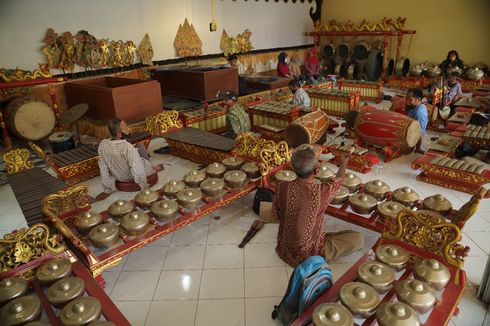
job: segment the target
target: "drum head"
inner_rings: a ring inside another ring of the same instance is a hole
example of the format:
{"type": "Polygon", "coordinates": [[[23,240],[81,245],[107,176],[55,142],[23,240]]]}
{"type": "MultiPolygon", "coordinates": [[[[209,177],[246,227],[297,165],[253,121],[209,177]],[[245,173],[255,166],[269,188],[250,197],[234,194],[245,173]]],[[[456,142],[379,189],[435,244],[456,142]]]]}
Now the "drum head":
{"type": "Polygon", "coordinates": [[[287,127],[285,131],[284,136],[286,142],[289,146],[294,148],[304,144],[310,144],[311,140],[310,135],[308,131],[305,127],[300,124],[293,122],[287,127]]]}
{"type": "Polygon", "coordinates": [[[52,109],[49,105],[41,101],[36,101],[32,100],[21,104],[15,114],[13,122],[16,132],[25,139],[36,141],[44,138],[51,134],[55,126],[56,118],[52,109]]]}
{"type": "Polygon", "coordinates": [[[346,128],[351,129],[351,130],[354,129],[356,119],[359,113],[359,111],[355,110],[349,110],[345,117],[346,123],[346,128]]]}
{"type": "Polygon", "coordinates": [[[412,121],[407,129],[406,142],[409,147],[414,147],[418,142],[422,136],[422,132],[418,121],[412,121]]]}
{"type": "Polygon", "coordinates": [[[62,142],[72,138],[72,133],[67,131],[63,131],[65,132],[56,132],[50,135],[48,139],[51,142],[62,142]]]}

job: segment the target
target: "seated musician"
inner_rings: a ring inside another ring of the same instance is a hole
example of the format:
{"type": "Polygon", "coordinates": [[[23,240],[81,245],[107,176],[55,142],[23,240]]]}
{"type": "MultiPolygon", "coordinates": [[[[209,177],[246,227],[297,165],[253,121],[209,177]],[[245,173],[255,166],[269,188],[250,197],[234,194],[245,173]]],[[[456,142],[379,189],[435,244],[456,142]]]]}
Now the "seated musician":
{"type": "Polygon", "coordinates": [[[426,106],[422,103],[423,93],[421,89],[416,88],[408,90],[406,97],[406,111],[409,117],[419,122],[422,133],[422,138],[418,143],[415,150],[418,154],[419,153],[423,154],[422,147],[425,149],[426,139],[426,132],[428,124],[428,110],[426,106]]]}
{"type": "Polygon", "coordinates": [[[464,65],[463,61],[459,58],[459,54],[456,50],[452,50],[448,52],[447,57],[440,65],[441,71],[442,69],[443,74],[447,76],[447,69],[450,68],[456,68],[456,67],[461,69],[464,70],[464,65]]]}
{"type": "Polygon", "coordinates": [[[238,97],[236,93],[232,91],[227,91],[219,96],[222,100],[222,105],[228,109],[228,112],[226,116],[227,136],[234,139],[239,135],[250,131],[250,120],[248,115],[240,104],[237,103],[238,97]]]}
{"type": "Polygon", "coordinates": [[[308,79],[308,81],[314,83],[319,76],[320,74],[320,65],[316,47],[313,48],[307,51],[307,55],[305,59],[305,67],[308,79]]]}
{"type": "Polygon", "coordinates": [[[299,81],[295,79],[289,82],[289,87],[291,91],[294,95],[292,103],[296,105],[302,106],[309,109],[310,107],[311,102],[310,98],[308,94],[302,87],[299,81]]]}
{"type": "Polygon", "coordinates": [[[292,55],[288,65],[290,73],[290,74],[293,78],[298,79],[301,77],[301,71],[299,63],[298,64],[299,59],[297,55],[292,55]]]}
{"type": "Polygon", "coordinates": [[[292,267],[296,266],[308,257],[315,255],[322,255],[329,263],[339,257],[348,255],[361,249],[364,244],[364,239],[361,233],[348,230],[332,233],[326,233],[324,226],[324,211],[331,200],[340,187],[344,178],[348,157],[342,158],[336,177],[332,181],[320,184],[315,181],[314,174],[318,164],[318,160],[313,150],[308,146],[301,146],[292,154],[291,165],[298,177],[295,181],[279,183],[273,199],[271,212],[263,214],[261,205],[261,217],[269,215],[269,221],[279,222],[276,251],[279,257],[292,267]]]}
{"type": "Polygon", "coordinates": [[[286,60],[287,58],[287,53],[285,52],[281,52],[278,56],[277,72],[278,76],[282,77],[286,77],[290,78],[292,77],[290,72],[289,67],[286,60]]]}
{"type": "Polygon", "coordinates": [[[153,167],[149,161],[149,155],[142,143],[134,145],[125,140],[129,135],[129,129],[125,121],[115,118],[108,121],[108,127],[113,139],[105,139],[100,142],[98,150],[100,173],[104,192],[100,193],[95,200],[103,200],[108,197],[115,187],[115,181],[130,182],[134,182],[138,184],[141,189],[147,188],[147,177],[155,173],[164,169],[162,163],[153,167]]]}
{"type": "MultiPolygon", "coordinates": [[[[242,95],[247,95],[249,92],[248,86],[245,78],[239,74],[238,75],[239,94],[242,95]]],[[[227,59],[230,67],[238,69],[238,56],[235,54],[230,54],[227,59]]]]}

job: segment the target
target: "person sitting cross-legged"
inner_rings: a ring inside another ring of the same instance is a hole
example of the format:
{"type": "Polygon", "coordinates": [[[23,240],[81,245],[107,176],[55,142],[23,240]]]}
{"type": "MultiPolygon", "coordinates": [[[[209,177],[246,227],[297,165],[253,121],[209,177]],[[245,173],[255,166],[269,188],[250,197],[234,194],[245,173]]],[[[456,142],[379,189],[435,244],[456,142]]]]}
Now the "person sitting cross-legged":
{"type": "Polygon", "coordinates": [[[129,129],[125,121],[115,118],[108,121],[108,127],[113,139],[105,139],[100,142],[98,149],[100,174],[104,191],[95,197],[97,201],[103,200],[109,196],[114,190],[115,186],[115,181],[128,182],[134,182],[139,185],[141,189],[147,188],[147,177],[155,173],[164,169],[162,163],[152,167],[150,162],[148,153],[142,144],[137,144],[134,146],[125,139],[129,136],[129,129]]]}

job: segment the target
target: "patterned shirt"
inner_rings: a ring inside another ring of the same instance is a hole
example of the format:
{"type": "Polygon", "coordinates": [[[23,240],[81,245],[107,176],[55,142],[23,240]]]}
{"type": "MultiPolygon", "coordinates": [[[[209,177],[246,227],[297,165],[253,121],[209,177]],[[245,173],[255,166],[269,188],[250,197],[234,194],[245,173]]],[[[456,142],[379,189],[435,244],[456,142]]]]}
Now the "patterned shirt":
{"type": "Polygon", "coordinates": [[[250,120],[248,115],[242,107],[238,104],[234,104],[230,109],[226,116],[226,123],[228,131],[230,137],[234,138],[238,135],[250,131],[250,120]]]}
{"type": "Polygon", "coordinates": [[[341,185],[341,179],[335,178],[330,182],[320,184],[313,177],[309,178],[299,178],[290,182],[281,182],[278,186],[273,200],[272,209],[272,217],[279,220],[279,229],[277,237],[277,242],[276,251],[280,258],[293,267],[297,265],[307,258],[314,255],[324,255],[325,240],[326,234],[323,217],[325,209],[341,185]]]}
{"type": "Polygon", "coordinates": [[[310,98],[308,94],[303,88],[299,88],[294,94],[293,103],[295,105],[303,106],[309,108],[311,103],[310,98]]]}
{"type": "Polygon", "coordinates": [[[99,145],[98,151],[99,159],[99,166],[104,192],[109,193],[114,190],[115,180],[119,181],[128,182],[134,181],[143,189],[147,187],[147,176],[155,173],[149,161],[140,157],[137,149],[131,144],[125,140],[117,140],[103,139],[99,145]]]}

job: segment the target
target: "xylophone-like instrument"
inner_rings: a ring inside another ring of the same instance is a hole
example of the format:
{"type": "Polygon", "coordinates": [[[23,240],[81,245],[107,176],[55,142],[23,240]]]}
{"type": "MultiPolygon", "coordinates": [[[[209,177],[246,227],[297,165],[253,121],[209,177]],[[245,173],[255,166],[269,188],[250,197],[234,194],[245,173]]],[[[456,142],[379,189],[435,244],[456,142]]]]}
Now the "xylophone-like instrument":
{"type": "Polygon", "coordinates": [[[208,107],[201,107],[197,109],[191,111],[185,112],[180,114],[180,117],[185,127],[190,127],[214,133],[220,133],[226,131],[226,114],[227,112],[225,108],[218,104],[214,104],[208,107]]]}
{"type": "Polygon", "coordinates": [[[476,148],[482,148],[487,147],[490,143],[490,131],[488,127],[484,126],[469,125],[467,126],[463,126],[455,130],[451,135],[461,137],[463,143],[466,143],[476,148]]]}
{"type": "Polygon", "coordinates": [[[312,89],[308,89],[306,90],[310,97],[312,107],[319,108],[326,113],[331,115],[343,117],[351,110],[356,110],[359,108],[360,96],[359,92],[342,91],[336,90],[312,89]]]}
{"type": "Polygon", "coordinates": [[[490,182],[490,171],[485,164],[470,163],[464,160],[454,159],[443,155],[439,155],[429,152],[424,155],[412,163],[412,167],[414,170],[421,168],[422,172],[417,176],[417,180],[441,186],[447,188],[472,194],[476,193],[480,187],[490,182]]]}
{"type": "Polygon", "coordinates": [[[301,115],[301,107],[290,103],[274,101],[271,100],[248,107],[248,111],[253,129],[259,131],[262,125],[266,125],[281,128],[285,128],[293,121],[301,115]]]}
{"type": "Polygon", "coordinates": [[[382,81],[374,82],[369,81],[349,80],[342,79],[338,81],[339,90],[342,90],[352,92],[359,92],[361,99],[365,100],[369,100],[378,103],[382,101],[382,81]]]}

